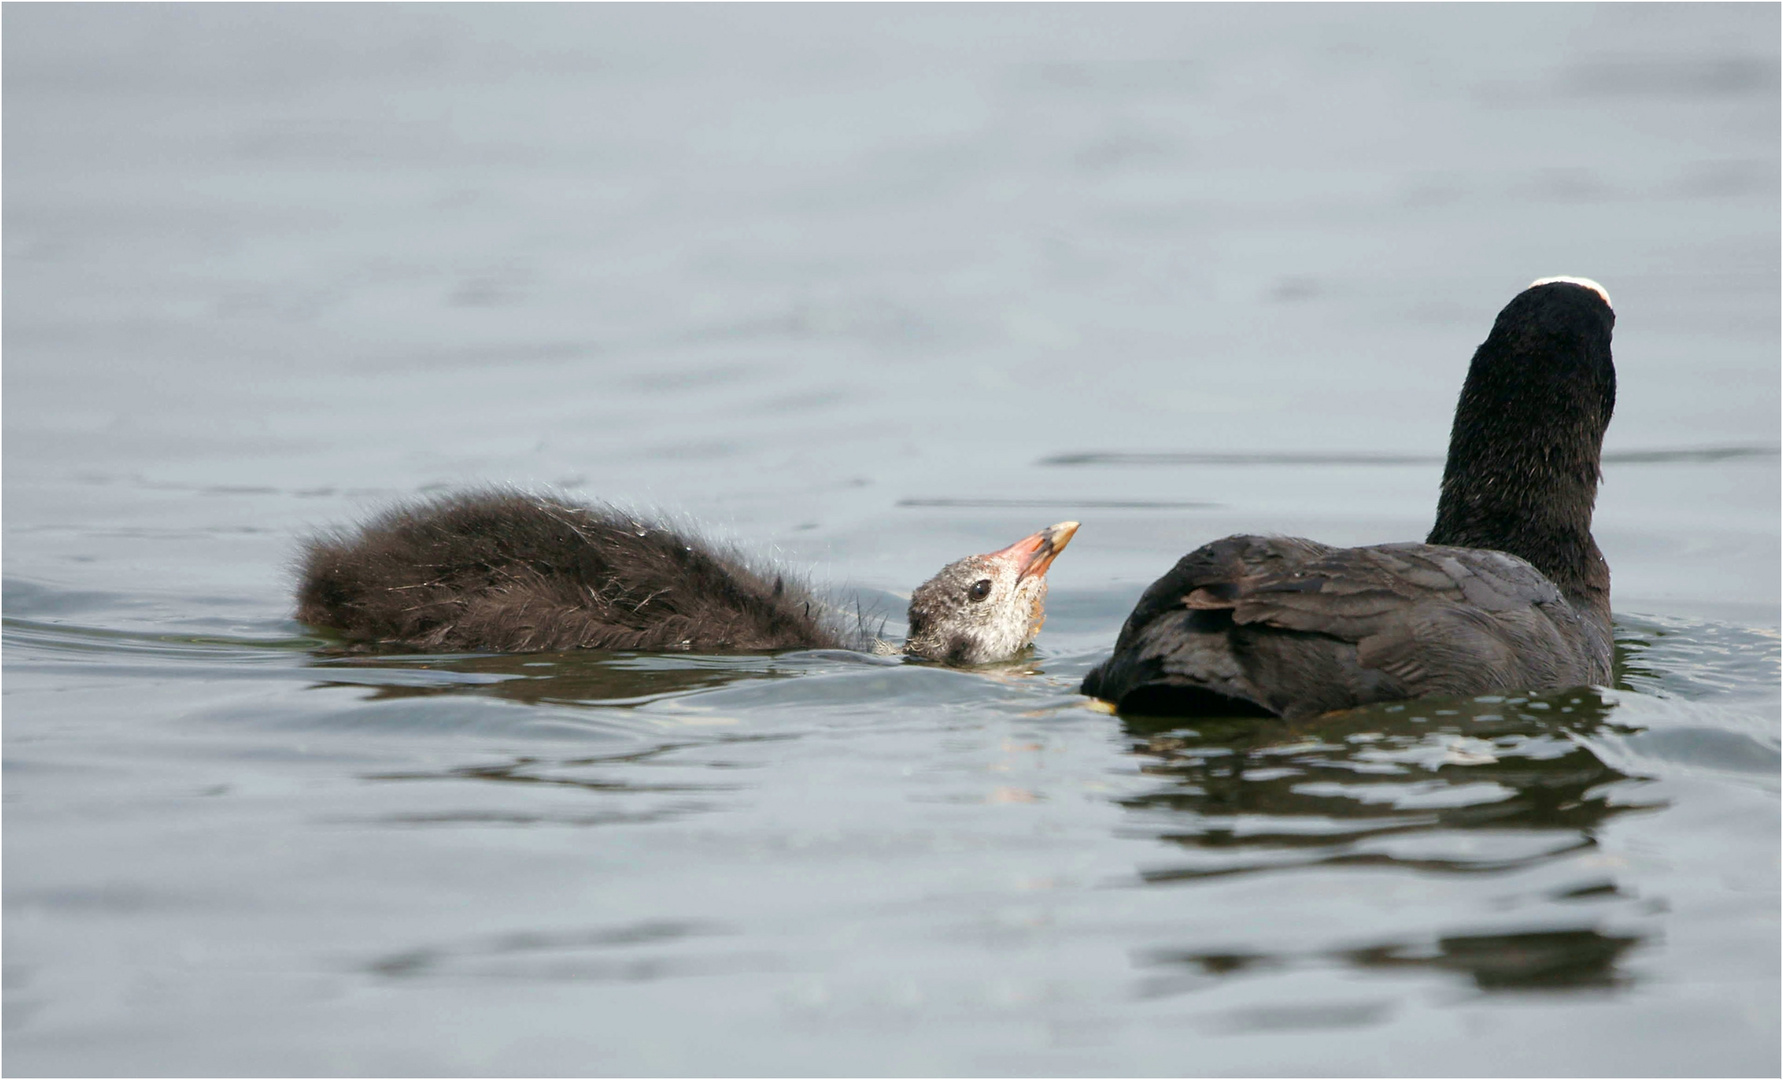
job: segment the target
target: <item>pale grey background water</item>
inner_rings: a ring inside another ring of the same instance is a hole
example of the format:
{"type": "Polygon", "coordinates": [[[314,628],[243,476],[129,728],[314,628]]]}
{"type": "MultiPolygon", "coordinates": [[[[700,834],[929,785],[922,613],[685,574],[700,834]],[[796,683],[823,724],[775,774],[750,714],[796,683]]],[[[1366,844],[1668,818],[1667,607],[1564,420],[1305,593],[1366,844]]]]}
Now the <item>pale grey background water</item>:
{"type": "Polygon", "coordinates": [[[4,13],[5,1067],[33,1073],[1768,1073],[1778,1064],[1779,144],[1777,6],[358,7],[8,6],[4,13]],[[1596,531],[1613,568],[1623,662],[1616,688],[1516,702],[1431,703],[1319,725],[1147,725],[1091,712],[1073,692],[1142,587],[1189,547],[1241,528],[1356,543],[1418,538],[1428,526],[1455,392],[1498,307],[1537,275],[1590,274],[1616,298],[1620,389],[1596,531]],[[548,486],[671,513],[883,606],[941,564],[1068,516],[1086,524],[1059,564],[1041,652],[1024,669],[976,674],[811,655],[337,660],[289,618],[289,564],[300,536],[416,492],[484,480],[548,486]]]}

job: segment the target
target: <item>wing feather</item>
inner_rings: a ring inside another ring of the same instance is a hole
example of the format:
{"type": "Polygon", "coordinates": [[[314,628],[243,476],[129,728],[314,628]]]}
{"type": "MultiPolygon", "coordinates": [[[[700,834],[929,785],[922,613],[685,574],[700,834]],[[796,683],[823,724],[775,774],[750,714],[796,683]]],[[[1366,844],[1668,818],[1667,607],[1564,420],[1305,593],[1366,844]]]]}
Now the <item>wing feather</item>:
{"type": "Polygon", "coordinates": [[[1200,687],[1289,716],[1383,699],[1584,683],[1608,678],[1607,661],[1595,660],[1590,636],[1556,587],[1527,562],[1498,551],[1403,543],[1343,550],[1292,538],[1233,536],[1195,550],[1148,590],[1123,629],[1113,656],[1085,680],[1085,692],[1119,701],[1123,692],[1154,683],[1200,687]]]}

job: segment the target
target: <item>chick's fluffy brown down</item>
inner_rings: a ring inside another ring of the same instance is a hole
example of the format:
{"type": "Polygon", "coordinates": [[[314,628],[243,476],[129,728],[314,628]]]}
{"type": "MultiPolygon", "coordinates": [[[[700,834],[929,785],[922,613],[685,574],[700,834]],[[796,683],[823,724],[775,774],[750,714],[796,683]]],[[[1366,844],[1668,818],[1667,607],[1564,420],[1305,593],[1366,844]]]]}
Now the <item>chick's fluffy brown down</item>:
{"type": "Polygon", "coordinates": [[[760,572],[654,523],[605,507],[583,507],[517,492],[479,491],[386,510],[353,535],[335,535],[311,540],[301,559],[297,619],[335,631],[357,644],[429,651],[543,651],[564,649],[745,651],[838,646],[840,638],[822,623],[819,607],[803,586],[760,572]]]}

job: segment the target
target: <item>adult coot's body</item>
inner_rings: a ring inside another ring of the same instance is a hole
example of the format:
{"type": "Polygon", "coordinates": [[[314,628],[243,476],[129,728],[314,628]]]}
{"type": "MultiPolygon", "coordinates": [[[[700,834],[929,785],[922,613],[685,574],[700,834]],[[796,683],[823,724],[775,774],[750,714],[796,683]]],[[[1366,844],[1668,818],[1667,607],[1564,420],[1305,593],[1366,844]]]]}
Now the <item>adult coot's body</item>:
{"type": "MultiPolygon", "coordinates": [[[[801,586],[649,521],[606,507],[586,507],[516,492],[482,490],[388,510],[354,534],[312,539],[301,560],[297,617],[302,622],[336,631],[356,644],[427,651],[536,651],[572,649],[740,651],[840,647],[858,643],[837,627],[837,617],[801,586]]],[[[908,654],[964,665],[1008,659],[1032,642],[1042,625],[1047,569],[1075,532],[1078,523],[1065,521],[1001,550],[953,562],[912,594],[908,654]]]]}
{"type": "Polygon", "coordinates": [[[1371,702],[1427,695],[1552,688],[1609,681],[1612,650],[1609,569],[1590,533],[1603,437],[1614,406],[1615,378],[1610,348],[1614,316],[1605,290],[1584,278],[1541,279],[1506,305],[1474,357],[1457,406],[1436,520],[1426,542],[1342,549],[1292,537],[1232,536],[1190,553],[1146,591],[1123,628],[1112,656],[1087,676],[1081,689],[1124,710],[1166,714],[1271,714],[1294,718],[1371,702]]]}

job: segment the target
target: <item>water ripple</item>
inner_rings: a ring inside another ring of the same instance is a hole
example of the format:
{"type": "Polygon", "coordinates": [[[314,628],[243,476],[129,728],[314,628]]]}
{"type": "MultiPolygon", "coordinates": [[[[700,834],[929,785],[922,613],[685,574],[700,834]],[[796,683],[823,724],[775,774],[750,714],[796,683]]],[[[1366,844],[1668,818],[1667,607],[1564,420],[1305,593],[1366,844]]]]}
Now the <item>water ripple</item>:
{"type": "MultiPolygon", "coordinates": [[[[1039,459],[1038,466],[1138,466],[1161,465],[1243,466],[1383,466],[1443,465],[1443,455],[1318,451],[1255,452],[1175,451],[1141,452],[1095,451],[1058,454],[1039,459]]],[[[1605,465],[1642,464],[1704,464],[1739,459],[1778,457],[1780,450],[1777,446],[1734,445],[1719,446],[1608,451],[1601,456],[1605,465]]]]}

